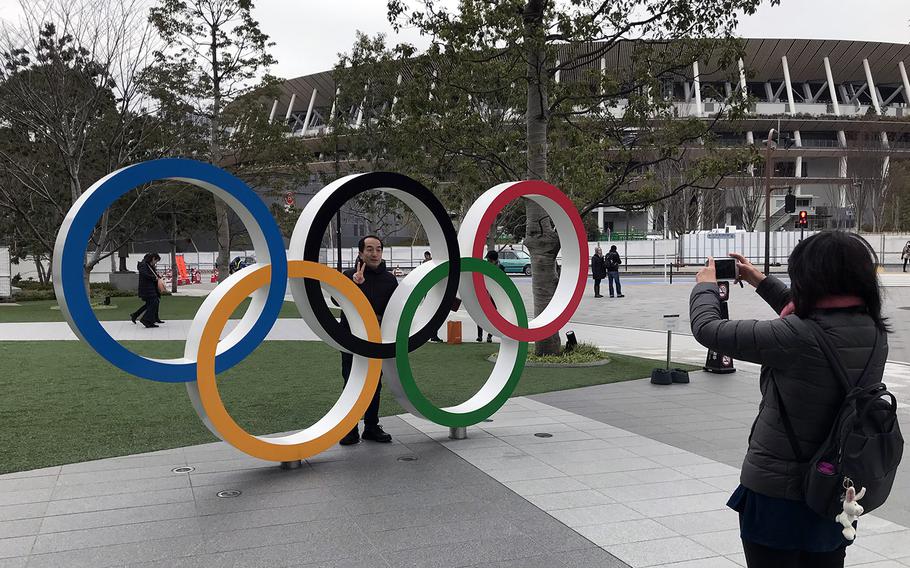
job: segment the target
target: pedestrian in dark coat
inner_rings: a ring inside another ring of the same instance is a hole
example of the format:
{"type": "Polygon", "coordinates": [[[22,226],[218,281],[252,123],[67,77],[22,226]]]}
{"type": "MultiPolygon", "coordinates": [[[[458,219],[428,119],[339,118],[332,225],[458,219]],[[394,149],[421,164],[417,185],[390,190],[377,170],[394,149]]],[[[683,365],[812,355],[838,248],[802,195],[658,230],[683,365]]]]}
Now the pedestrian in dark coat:
{"type": "Polygon", "coordinates": [[[748,282],[781,317],[770,321],[723,320],[713,258],[699,273],[690,300],[691,329],[698,342],[711,350],[762,365],[759,386],[763,397],[752,430],[738,486],[727,505],[740,513],[741,537],[748,567],[798,566],[843,567],[847,542],[839,523],[816,515],[804,502],[803,483],[806,465],[799,461],[783,425],[781,407],[785,408],[803,456],[814,455],[827,436],[845,395],[832,367],[821,348],[809,320],[819,325],[840,355],[852,381],[857,382],[868,362],[869,366],[863,385],[881,381],[888,352],[887,328],[881,313],[882,300],[876,274],[877,258],[867,242],[853,233],[826,231],[808,238],[797,245],[789,259],[790,288],[773,276],[765,276],[740,254],[729,255],[738,261],[741,280],[748,282]],[[775,383],[781,399],[775,396],[775,383]]]}
{"type": "Polygon", "coordinates": [[[614,297],[614,283],[615,287],[616,297],[623,298],[619,274],[619,266],[623,263],[617,249],[616,245],[612,245],[604,260],[607,274],[610,298],[614,297]]]}
{"type": "Polygon", "coordinates": [[[591,259],[591,264],[592,276],[594,280],[594,298],[601,298],[602,296],[600,292],[600,284],[603,279],[607,278],[607,274],[604,255],[602,250],[599,246],[595,248],[595,253],[591,259]]]}
{"type": "MultiPolygon", "coordinates": [[[[360,239],[358,244],[359,254],[355,268],[344,272],[363,292],[381,323],[384,312],[398,284],[398,280],[387,268],[382,258],[383,243],[378,237],[371,235],[360,239]]],[[[386,443],[393,441],[391,436],[383,430],[379,422],[379,411],[381,383],[378,383],[374,396],[364,415],[364,424],[363,439],[386,443]]],[[[354,357],[349,353],[341,352],[341,373],[346,386],[352,367],[354,357]]],[[[361,438],[357,425],[340,441],[341,445],[357,444],[361,438]]],[[[342,313],[340,324],[349,330],[349,325],[344,314],[342,313]]]]}
{"type": "Polygon", "coordinates": [[[147,253],[137,265],[138,275],[138,296],[144,303],[140,308],[131,314],[131,321],[135,324],[137,319],[141,316],[140,320],[144,327],[149,328],[159,327],[157,324],[164,323],[159,317],[159,309],[161,292],[159,283],[160,277],[156,270],[156,263],[161,259],[157,253],[147,253]]]}

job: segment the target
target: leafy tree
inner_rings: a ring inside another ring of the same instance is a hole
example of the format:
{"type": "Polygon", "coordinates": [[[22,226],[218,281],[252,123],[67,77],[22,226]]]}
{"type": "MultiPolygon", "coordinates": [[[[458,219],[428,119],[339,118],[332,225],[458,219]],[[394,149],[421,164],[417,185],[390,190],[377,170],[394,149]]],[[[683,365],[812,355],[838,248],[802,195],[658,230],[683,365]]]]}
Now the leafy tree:
{"type": "MultiPolygon", "coordinates": [[[[269,123],[267,108],[269,97],[276,96],[277,79],[264,74],[275,61],[269,51],[272,44],[252,16],[253,4],[252,0],[162,0],[151,11],[150,20],[167,46],[155,52],[155,65],[143,78],[150,92],[167,112],[197,126],[192,145],[197,157],[225,168],[257,188],[277,192],[284,186],[296,186],[306,174],[306,153],[298,140],[287,136],[285,125],[269,123]]],[[[232,221],[226,204],[216,198],[215,202],[218,248],[217,265],[221,279],[227,277],[232,235],[232,221]]]]}
{"type": "MultiPolygon", "coordinates": [[[[712,133],[717,121],[735,119],[745,110],[739,93],[715,95],[725,102],[722,111],[712,118],[677,119],[665,78],[690,74],[694,62],[700,62],[702,76],[733,70],[742,45],[731,38],[738,12],[754,12],[759,0],[506,0],[499,2],[462,0],[451,10],[435,0],[389,0],[389,17],[396,26],[413,25],[432,40],[429,49],[417,56],[409,45],[387,47],[381,38],[360,38],[336,71],[342,102],[336,110],[359,131],[349,138],[351,151],[372,167],[387,165],[425,179],[455,211],[463,211],[479,191],[508,179],[544,179],[565,190],[584,214],[605,203],[639,207],[669,198],[687,188],[716,188],[725,174],[742,170],[749,153],[715,152],[712,133]],[[666,161],[681,161],[691,147],[699,147],[700,157],[691,160],[674,187],[659,187],[649,179],[652,167],[666,161]]],[[[557,280],[555,261],[560,241],[542,207],[524,199],[524,242],[532,256],[534,311],[539,314],[551,300],[557,280]]],[[[537,353],[553,353],[560,348],[558,335],[536,344],[537,353]]],[[[714,86],[705,83],[702,90],[708,94],[714,86]]]]}

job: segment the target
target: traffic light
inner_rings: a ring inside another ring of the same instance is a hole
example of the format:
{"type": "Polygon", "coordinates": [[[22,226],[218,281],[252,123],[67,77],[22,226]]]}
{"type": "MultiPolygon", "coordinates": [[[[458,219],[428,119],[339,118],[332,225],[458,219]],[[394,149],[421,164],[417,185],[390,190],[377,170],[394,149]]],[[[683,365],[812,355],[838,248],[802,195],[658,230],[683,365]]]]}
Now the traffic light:
{"type": "Polygon", "coordinates": [[[798,226],[803,228],[808,226],[808,215],[806,210],[800,210],[798,218],[798,226]]]}
{"type": "Polygon", "coordinates": [[[785,213],[793,213],[797,210],[795,209],[796,205],[796,196],[789,191],[785,197],[785,213]]]}

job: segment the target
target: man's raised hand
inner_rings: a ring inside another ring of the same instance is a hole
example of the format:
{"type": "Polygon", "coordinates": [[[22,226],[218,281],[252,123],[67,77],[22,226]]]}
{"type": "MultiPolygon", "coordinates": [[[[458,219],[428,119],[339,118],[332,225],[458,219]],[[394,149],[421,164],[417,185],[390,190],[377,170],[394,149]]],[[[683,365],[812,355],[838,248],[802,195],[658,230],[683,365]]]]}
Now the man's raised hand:
{"type": "Polygon", "coordinates": [[[365,262],[359,260],[358,264],[358,268],[353,275],[353,280],[356,284],[361,285],[365,282],[364,272],[365,266],[365,262]]]}

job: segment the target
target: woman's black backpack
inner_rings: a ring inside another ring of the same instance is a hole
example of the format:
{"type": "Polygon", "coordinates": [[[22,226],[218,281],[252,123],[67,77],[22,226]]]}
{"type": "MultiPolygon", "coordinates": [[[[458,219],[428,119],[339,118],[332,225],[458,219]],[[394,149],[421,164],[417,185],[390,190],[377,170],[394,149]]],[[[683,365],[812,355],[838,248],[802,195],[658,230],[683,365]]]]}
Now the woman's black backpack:
{"type": "MultiPolygon", "coordinates": [[[[865,486],[866,492],[860,503],[866,513],[882,505],[890,493],[898,466],[901,460],[904,443],[896,413],[896,399],[882,382],[863,386],[853,386],[837,352],[816,322],[804,319],[813,329],[821,348],[846,392],[845,398],[826,439],[808,462],[804,459],[775,382],[773,385],[783,423],[797,460],[808,465],[804,483],[804,497],[808,506],[820,515],[831,520],[841,512],[846,488],[852,485],[858,491],[865,486]]],[[[857,383],[861,385],[871,365],[875,350],[874,344],[871,357],[857,383]]]]}

